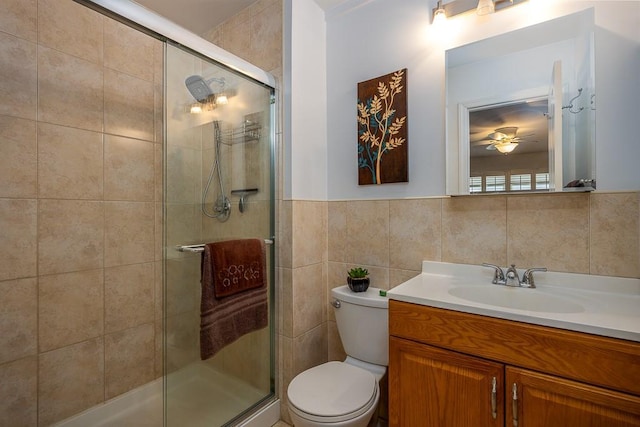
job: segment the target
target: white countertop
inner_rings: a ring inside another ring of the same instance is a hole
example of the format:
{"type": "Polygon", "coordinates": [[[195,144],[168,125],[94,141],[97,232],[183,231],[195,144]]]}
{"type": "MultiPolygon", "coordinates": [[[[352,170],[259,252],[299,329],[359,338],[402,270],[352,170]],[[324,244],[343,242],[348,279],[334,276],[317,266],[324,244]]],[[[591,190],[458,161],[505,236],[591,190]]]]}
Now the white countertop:
{"type": "Polygon", "coordinates": [[[429,306],[582,332],[640,342],[640,279],[553,272],[535,272],[536,289],[515,288],[492,284],[493,269],[477,265],[456,264],[424,261],[421,274],[390,290],[387,294],[390,299],[429,306]],[[493,297],[502,301],[501,305],[492,305],[493,297]]]}

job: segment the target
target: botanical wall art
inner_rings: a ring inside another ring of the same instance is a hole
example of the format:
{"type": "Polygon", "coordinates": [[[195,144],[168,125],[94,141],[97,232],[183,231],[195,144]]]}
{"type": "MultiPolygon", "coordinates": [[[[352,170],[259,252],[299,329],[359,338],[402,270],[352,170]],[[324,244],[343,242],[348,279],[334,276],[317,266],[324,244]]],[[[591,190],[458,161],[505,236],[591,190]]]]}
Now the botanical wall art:
{"type": "Polygon", "coordinates": [[[408,182],[407,115],[407,103],[406,90],[407,68],[383,76],[358,83],[358,184],[363,185],[404,182],[408,182]]]}

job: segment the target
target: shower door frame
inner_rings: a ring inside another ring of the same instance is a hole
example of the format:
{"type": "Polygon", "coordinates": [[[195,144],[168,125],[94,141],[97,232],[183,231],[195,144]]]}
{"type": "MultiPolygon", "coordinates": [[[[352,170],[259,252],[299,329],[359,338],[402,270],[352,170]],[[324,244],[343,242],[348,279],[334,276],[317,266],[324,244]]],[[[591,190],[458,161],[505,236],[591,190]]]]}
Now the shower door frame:
{"type": "MultiPolygon", "coordinates": [[[[259,401],[246,411],[227,423],[226,425],[253,425],[251,420],[258,419],[262,413],[275,423],[280,419],[280,402],[277,395],[276,348],[276,269],[277,263],[276,237],[276,203],[278,199],[276,183],[278,178],[277,112],[276,80],[271,74],[183,28],[171,21],[129,0],[72,0],[157,39],[164,43],[163,61],[166,67],[166,47],[170,42],[184,50],[242,76],[264,87],[270,91],[269,168],[269,188],[270,192],[269,217],[270,239],[273,243],[268,246],[270,262],[268,274],[270,283],[269,292],[270,374],[270,394],[259,401]]],[[[166,153],[163,153],[163,188],[166,183],[166,153]]],[[[163,260],[163,294],[164,292],[166,251],[170,249],[165,246],[163,260]]],[[[166,147],[166,120],[163,120],[163,147],[166,147]]],[[[166,403],[163,396],[163,423],[166,424],[166,403]]],[[[166,192],[163,191],[163,216],[166,209],[166,192]]],[[[163,88],[163,109],[165,118],[167,107],[163,88]]],[[[165,336],[163,332],[163,365],[165,357],[165,336]]],[[[166,243],[165,225],[163,222],[163,239],[166,243]]],[[[163,307],[163,329],[165,319],[163,307]]],[[[162,374],[166,380],[166,370],[162,374]]]]}
{"type": "MultiPolygon", "coordinates": [[[[276,312],[276,268],[277,264],[276,237],[276,212],[277,149],[276,124],[277,100],[275,87],[258,80],[234,67],[229,66],[173,40],[164,38],[163,50],[164,73],[163,94],[167,90],[167,47],[172,46],[211,64],[243,78],[269,91],[269,130],[268,134],[269,156],[268,166],[269,170],[269,236],[260,236],[265,238],[266,243],[267,258],[269,262],[267,269],[269,295],[268,300],[269,314],[268,321],[270,349],[269,359],[270,393],[256,402],[244,411],[221,426],[222,427],[242,425],[250,427],[252,418],[262,410],[273,404],[277,404],[277,411],[279,420],[279,399],[277,395],[276,348],[277,317],[276,312]]],[[[167,384],[166,319],[166,299],[164,299],[163,306],[163,359],[164,372],[163,379],[163,425],[167,427],[167,384]]],[[[163,295],[166,295],[167,278],[166,267],[167,252],[177,250],[166,243],[166,235],[167,215],[166,211],[167,201],[167,192],[163,190],[163,238],[164,244],[163,269],[163,295]]],[[[167,124],[168,105],[165,98],[163,105],[163,187],[166,191],[167,163],[167,124]]]]}

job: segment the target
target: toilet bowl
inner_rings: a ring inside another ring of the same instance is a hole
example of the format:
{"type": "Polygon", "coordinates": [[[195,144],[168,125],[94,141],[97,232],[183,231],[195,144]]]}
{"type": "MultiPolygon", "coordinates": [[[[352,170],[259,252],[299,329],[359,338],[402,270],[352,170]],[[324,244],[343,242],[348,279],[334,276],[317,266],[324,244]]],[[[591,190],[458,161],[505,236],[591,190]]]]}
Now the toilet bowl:
{"type": "Polygon", "coordinates": [[[287,390],[289,412],[294,427],[366,427],[377,410],[380,394],[379,380],[385,375],[388,359],[388,323],[387,318],[388,300],[380,295],[379,289],[370,288],[365,292],[355,293],[344,286],[332,290],[333,304],[341,340],[348,356],[344,362],[333,361],[311,368],[297,375],[291,382],[287,390]]]}
{"type": "Polygon", "coordinates": [[[289,410],[295,427],[337,426],[366,426],[377,406],[380,394],[377,378],[371,373],[363,369],[345,362],[329,362],[310,369],[297,376],[290,384],[288,391],[289,410]]]}

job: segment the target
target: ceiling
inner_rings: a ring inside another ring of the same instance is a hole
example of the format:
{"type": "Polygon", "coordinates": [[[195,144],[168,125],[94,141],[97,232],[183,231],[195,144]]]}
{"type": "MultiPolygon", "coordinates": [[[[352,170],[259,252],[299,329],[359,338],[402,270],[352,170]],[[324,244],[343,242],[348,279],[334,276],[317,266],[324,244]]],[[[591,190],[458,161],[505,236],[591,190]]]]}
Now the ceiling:
{"type": "MultiPolygon", "coordinates": [[[[218,25],[247,7],[258,0],[145,0],[133,0],[138,4],[156,13],[197,34],[202,34],[208,30],[218,25]]],[[[338,4],[342,3],[347,0],[314,0],[322,9],[326,11],[338,4]]]]}

